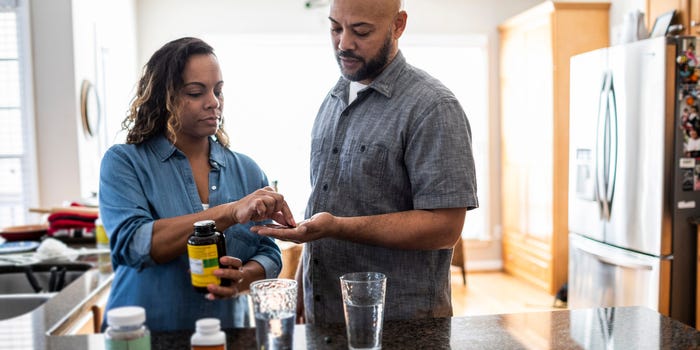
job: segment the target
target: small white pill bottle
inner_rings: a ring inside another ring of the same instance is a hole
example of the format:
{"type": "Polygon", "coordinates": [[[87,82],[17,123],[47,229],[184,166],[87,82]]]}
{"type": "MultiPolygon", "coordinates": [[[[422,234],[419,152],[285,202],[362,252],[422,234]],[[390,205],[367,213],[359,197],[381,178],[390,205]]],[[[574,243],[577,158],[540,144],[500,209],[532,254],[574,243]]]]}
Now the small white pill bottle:
{"type": "Polygon", "coordinates": [[[105,348],[108,350],[151,350],[150,332],[145,325],[146,316],[144,308],[137,306],[127,306],[112,309],[107,312],[107,319],[108,327],[105,331],[104,335],[105,341],[105,348]]]}
{"type": "Polygon", "coordinates": [[[196,321],[196,331],[192,336],[190,341],[192,350],[227,350],[226,341],[226,334],[220,329],[220,320],[216,318],[204,318],[196,321]]]}

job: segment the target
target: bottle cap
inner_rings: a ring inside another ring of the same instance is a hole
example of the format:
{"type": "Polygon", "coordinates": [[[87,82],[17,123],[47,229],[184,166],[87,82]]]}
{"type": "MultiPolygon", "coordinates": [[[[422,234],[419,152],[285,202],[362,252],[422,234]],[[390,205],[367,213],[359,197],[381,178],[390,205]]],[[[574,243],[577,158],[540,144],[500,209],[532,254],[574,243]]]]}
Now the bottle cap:
{"type": "Polygon", "coordinates": [[[213,220],[201,220],[203,221],[198,221],[194,223],[194,227],[200,227],[213,226],[215,225],[215,221],[213,220]]]}
{"type": "Polygon", "coordinates": [[[213,220],[201,220],[203,221],[198,221],[194,223],[194,229],[195,235],[208,235],[213,234],[216,230],[215,221],[213,220]]]}
{"type": "Polygon", "coordinates": [[[127,306],[112,309],[107,312],[107,321],[109,326],[115,326],[119,327],[128,326],[134,326],[139,325],[144,323],[146,318],[145,313],[145,309],[141,307],[137,306],[127,306]]]}
{"type": "Polygon", "coordinates": [[[204,318],[196,321],[196,331],[202,333],[214,333],[220,331],[220,320],[216,318],[204,318]]]}

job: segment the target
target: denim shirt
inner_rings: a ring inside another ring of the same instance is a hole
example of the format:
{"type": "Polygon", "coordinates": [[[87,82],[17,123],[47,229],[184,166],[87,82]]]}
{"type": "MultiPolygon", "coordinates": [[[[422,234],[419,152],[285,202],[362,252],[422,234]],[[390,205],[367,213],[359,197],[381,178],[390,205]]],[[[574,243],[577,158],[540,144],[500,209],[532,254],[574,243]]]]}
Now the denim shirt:
{"type": "MultiPolygon", "coordinates": [[[[324,211],[342,217],[374,215],[421,209],[460,208],[475,209],[478,205],[476,180],[469,122],[458,100],[444,85],[426,73],[408,64],[400,51],[388,67],[348,105],[349,80],[341,78],[322,103],[312,130],[311,161],[311,193],[305,217],[324,211]]],[[[304,301],[307,321],[312,323],[343,322],[343,312],[339,278],[344,273],[366,271],[383,272],[387,277],[385,320],[452,316],[449,278],[452,249],[430,250],[400,250],[332,239],[323,239],[307,243],[303,255],[304,301]]],[[[436,230],[435,237],[444,233],[436,230]]]]}
{"type": "MultiPolygon", "coordinates": [[[[148,328],[155,331],[194,329],[196,319],[207,317],[219,317],[223,329],[242,325],[248,315],[246,297],[223,300],[209,301],[192,287],[189,272],[189,261],[186,253],[166,263],[156,264],[150,256],[152,231],[155,220],[199,212],[203,210],[190,165],[185,155],[162,135],[140,144],[116,144],[105,153],[101,163],[99,201],[100,215],[110,240],[112,262],[115,273],[106,309],[136,304],[145,308],[148,328]]],[[[251,158],[227,149],[210,139],[209,207],[235,201],[268,184],[266,176],[251,158]]],[[[263,265],[267,279],[276,277],[282,268],[280,249],[272,239],[253,234],[248,228],[256,223],[233,225],[225,231],[227,255],[239,258],[244,262],[253,260],[263,265]]]]}

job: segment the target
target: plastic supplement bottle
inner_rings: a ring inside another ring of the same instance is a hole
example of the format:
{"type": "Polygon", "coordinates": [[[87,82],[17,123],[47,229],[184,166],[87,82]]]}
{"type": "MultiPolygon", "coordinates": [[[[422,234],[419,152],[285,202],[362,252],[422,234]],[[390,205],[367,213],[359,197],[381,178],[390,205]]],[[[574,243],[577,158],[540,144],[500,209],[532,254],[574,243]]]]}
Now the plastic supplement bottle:
{"type": "Polygon", "coordinates": [[[149,330],[144,324],[146,318],[145,311],[142,307],[134,306],[128,306],[111,309],[107,313],[107,321],[109,325],[104,334],[106,350],[151,350],[150,334],[149,330]]]}
{"type": "Polygon", "coordinates": [[[204,318],[196,321],[196,331],[191,338],[191,350],[226,350],[226,335],[220,328],[220,321],[216,318],[204,318]]]}
{"type": "Polygon", "coordinates": [[[219,262],[219,258],[226,255],[225,236],[216,230],[215,223],[213,220],[205,220],[194,223],[194,232],[189,238],[187,244],[187,249],[190,265],[191,278],[193,287],[199,292],[204,293],[208,293],[207,285],[214,284],[224,286],[229,286],[231,282],[229,279],[221,279],[213,274],[213,271],[220,268],[219,262]]]}
{"type": "MultiPolygon", "coordinates": [[[[96,248],[104,250],[110,250],[109,240],[104,227],[102,223],[102,220],[98,217],[95,221],[96,248]]],[[[98,254],[98,264],[99,272],[104,273],[111,273],[112,271],[110,252],[103,252],[98,254]]]]}

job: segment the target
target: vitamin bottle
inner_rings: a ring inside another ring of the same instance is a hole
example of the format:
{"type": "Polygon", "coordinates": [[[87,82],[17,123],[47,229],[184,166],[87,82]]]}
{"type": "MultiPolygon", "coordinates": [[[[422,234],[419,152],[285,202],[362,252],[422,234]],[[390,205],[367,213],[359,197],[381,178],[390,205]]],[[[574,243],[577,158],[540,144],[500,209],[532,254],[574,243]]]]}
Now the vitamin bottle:
{"type": "Polygon", "coordinates": [[[198,221],[194,225],[194,231],[188,240],[187,250],[189,258],[192,286],[199,292],[204,293],[208,292],[206,286],[210,284],[229,286],[231,281],[228,279],[221,279],[213,274],[213,271],[220,268],[219,262],[219,258],[226,255],[225,236],[216,230],[215,223],[213,220],[198,221]]]}
{"type": "Polygon", "coordinates": [[[105,346],[106,350],[151,350],[150,334],[149,330],[144,324],[146,318],[145,311],[142,307],[134,306],[126,306],[112,309],[107,312],[107,319],[108,327],[104,332],[105,346]]]}
{"type": "Polygon", "coordinates": [[[216,318],[204,318],[196,321],[196,331],[191,338],[191,350],[226,350],[226,335],[220,328],[220,321],[216,318]]]}
{"type": "Polygon", "coordinates": [[[111,259],[110,254],[108,251],[110,249],[109,240],[104,227],[102,223],[102,220],[98,217],[95,221],[96,248],[101,249],[101,251],[98,255],[98,264],[99,272],[104,273],[112,273],[111,259]]]}

